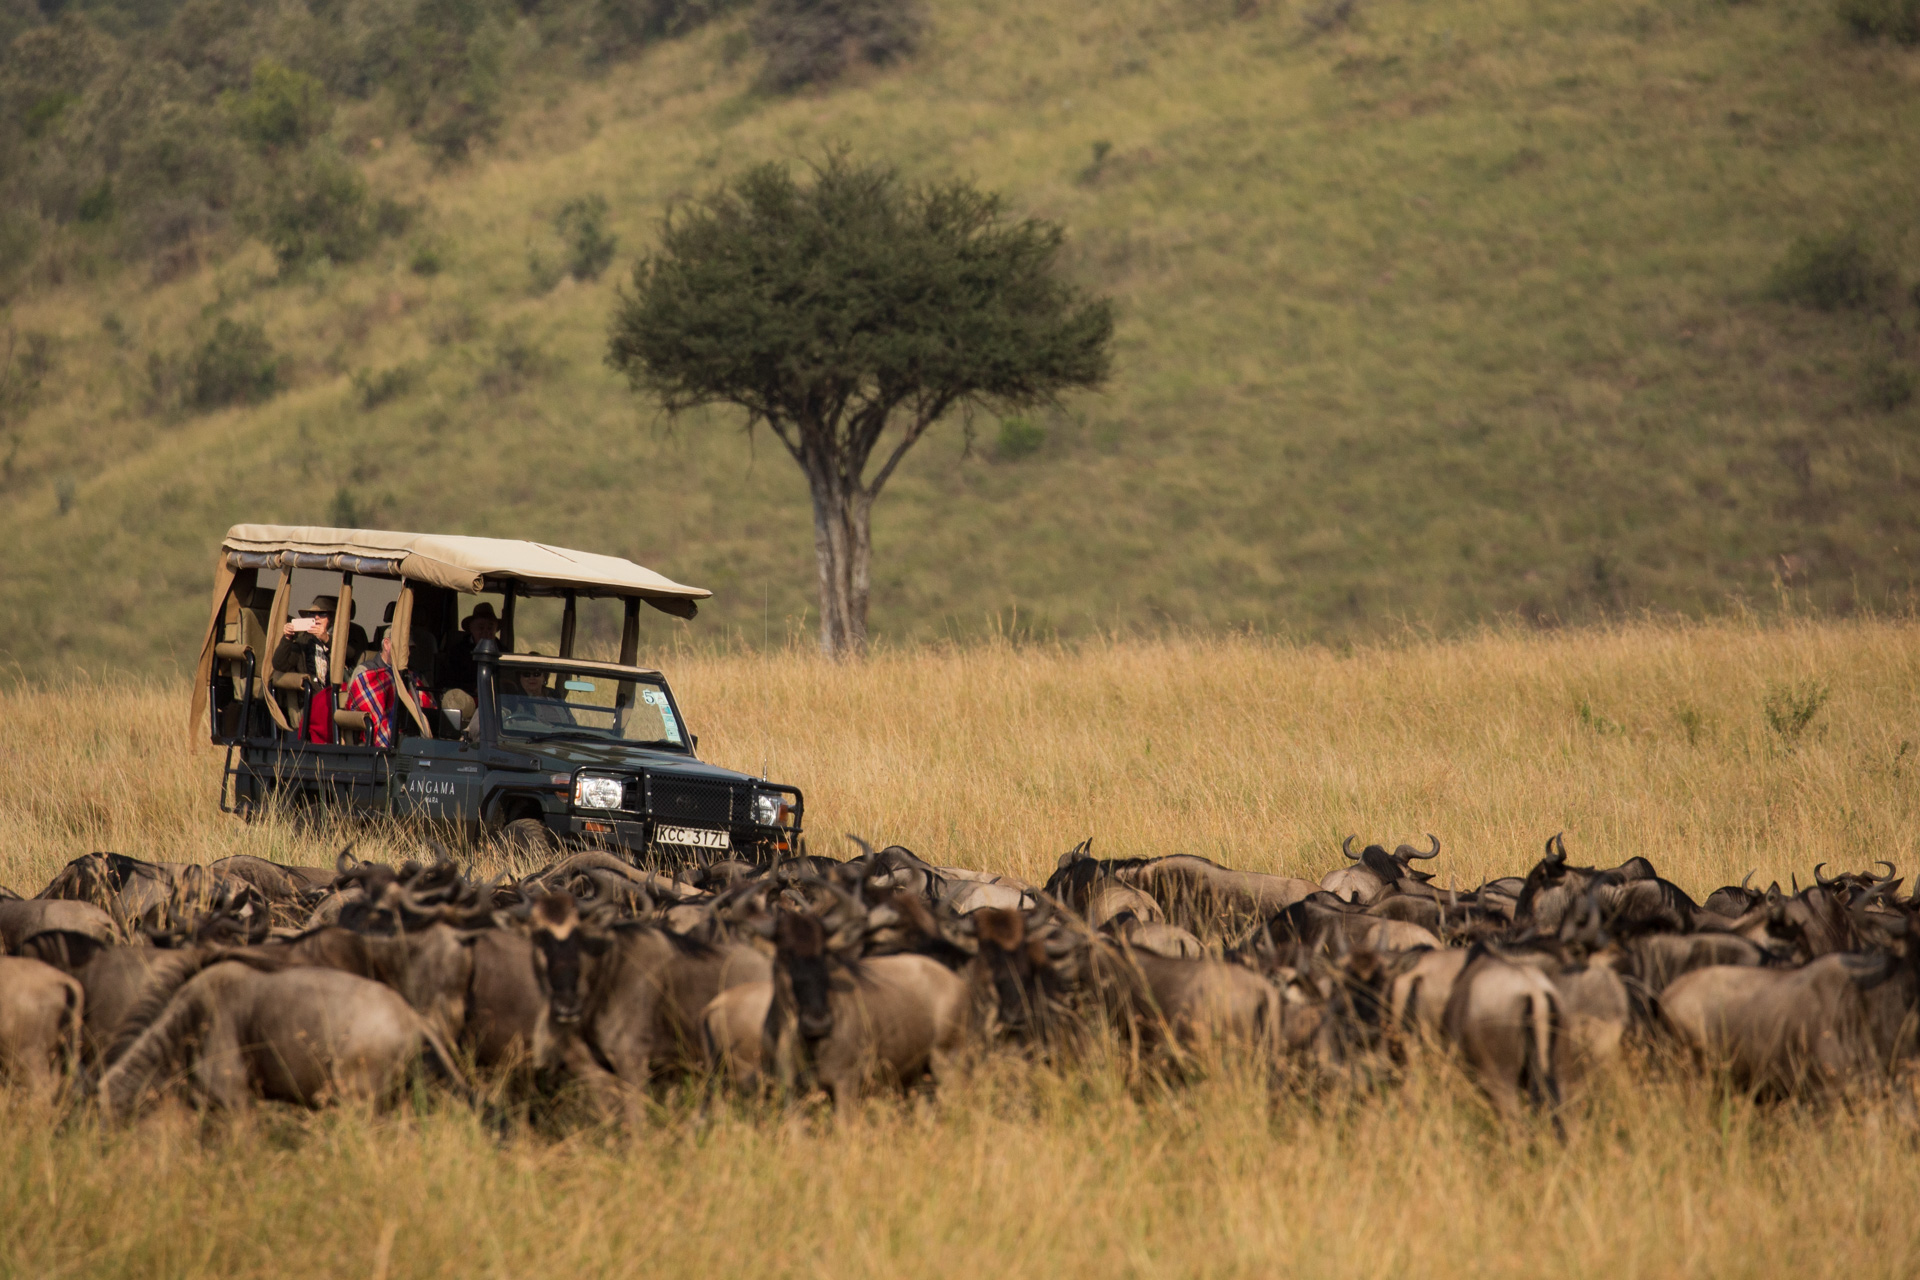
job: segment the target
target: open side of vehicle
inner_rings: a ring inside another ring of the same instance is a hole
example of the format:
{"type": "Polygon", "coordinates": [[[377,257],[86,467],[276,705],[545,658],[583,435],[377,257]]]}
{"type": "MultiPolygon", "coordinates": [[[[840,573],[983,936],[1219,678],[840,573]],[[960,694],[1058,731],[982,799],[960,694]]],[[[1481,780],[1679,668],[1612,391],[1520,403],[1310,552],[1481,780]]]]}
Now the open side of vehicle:
{"type": "Polygon", "coordinates": [[[707,590],[677,583],[630,561],[521,541],[313,527],[239,525],[227,531],[216,562],[212,608],[198,664],[192,720],[227,751],[220,804],[247,816],[272,803],[416,819],[464,841],[495,837],[536,846],[570,842],[677,860],[731,855],[759,859],[792,848],[801,829],[803,798],[798,790],[703,762],[664,675],[637,665],[642,603],[690,619],[707,590]],[[591,599],[617,599],[624,608],[619,660],[607,663],[574,656],[579,603],[591,599]],[[516,604],[529,597],[558,597],[563,603],[557,656],[513,653],[516,604]],[[317,597],[307,616],[325,618],[327,637],[282,670],[296,574],[321,575],[332,594],[317,597]],[[392,691],[373,714],[344,704],[356,660],[390,674],[392,691]],[[498,638],[473,639],[460,622],[460,594],[499,594],[498,638]],[[393,597],[385,625],[370,638],[353,622],[355,581],[393,597]],[[391,661],[377,662],[383,631],[391,661]]]}

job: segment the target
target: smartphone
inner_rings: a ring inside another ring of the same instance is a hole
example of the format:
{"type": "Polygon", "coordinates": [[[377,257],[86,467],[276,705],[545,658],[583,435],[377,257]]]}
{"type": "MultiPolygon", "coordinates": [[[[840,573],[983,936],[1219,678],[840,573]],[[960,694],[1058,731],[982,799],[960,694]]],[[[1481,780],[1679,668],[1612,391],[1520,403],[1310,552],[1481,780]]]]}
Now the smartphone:
{"type": "Polygon", "coordinates": [[[297,618],[289,621],[286,627],[288,631],[300,633],[311,633],[316,629],[317,619],[311,618],[297,618]]]}

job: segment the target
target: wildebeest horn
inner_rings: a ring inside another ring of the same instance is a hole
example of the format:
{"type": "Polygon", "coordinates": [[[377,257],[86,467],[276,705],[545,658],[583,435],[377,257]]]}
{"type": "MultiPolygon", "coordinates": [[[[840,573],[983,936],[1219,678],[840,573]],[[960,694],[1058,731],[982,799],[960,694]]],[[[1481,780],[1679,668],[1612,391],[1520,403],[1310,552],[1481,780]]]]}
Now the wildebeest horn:
{"type": "Polygon", "coordinates": [[[356,864],[351,852],[355,843],[350,841],[339,853],[336,858],[336,872],[344,874],[356,864]]]}
{"type": "Polygon", "coordinates": [[[1821,873],[1825,865],[1824,861],[1814,867],[1814,876],[1819,887],[1827,887],[1833,884],[1835,878],[1830,878],[1824,877],[1821,873]]]}
{"type": "Polygon", "coordinates": [[[1740,883],[1739,887],[1743,892],[1749,890],[1749,884],[1757,869],[1748,871],[1740,883]]]}
{"type": "Polygon", "coordinates": [[[1546,842],[1543,856],[1543,860],[1549,862],[1564,861],[1565,855],[1563,844],[1557,858],[1555,850],[1556,843],[1561,841],[1560,834],[1549,838],[1546,842]]]}
{"type": "Polygon", "coordinates": [[[1430,842],[1431,848],[1429,852],[1421,853],[1409,851],[1408,856],[1420,860],[1429,860],[1438,857],[1441,847],[1438,837],[1429,832],[1427,837],[1430,842]]]}
{"type": "Polygon", "coordinates": [[[1897,867],[1891,861],[1878,860],[1872,865],[1877,866],[1886,866],[1888,870],[1886,876],[1874,879],[1874,884],[1884,884],[1892,882],[1895,878],[1897,873],[1897,867]]]}
{"type": "Polygon", "coordinates": [[[875,853],[873,846],[859,836],[847,833],[845,837],[860,847],[864,857],[871,859],[875,853]]]}
{"type": "Polygon", "coordinates": [[[1359,860],[1360,855],[1355,855],[1351,850],[1351,845],[1357,837],[1354,833],[1344,837],[1342,844],[1342,851],[1349,860],[1359,860]]]}

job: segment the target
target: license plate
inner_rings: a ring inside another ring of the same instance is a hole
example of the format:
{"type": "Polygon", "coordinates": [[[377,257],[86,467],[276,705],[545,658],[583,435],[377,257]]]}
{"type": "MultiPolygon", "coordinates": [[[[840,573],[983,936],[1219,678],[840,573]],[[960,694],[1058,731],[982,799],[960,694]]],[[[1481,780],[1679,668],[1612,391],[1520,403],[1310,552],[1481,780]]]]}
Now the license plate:
{"type": "Polygon", "coordinates": [[[724,850],[730,848],[730,833],[725,830],[718,830],[671,826],[661,826],[656,829],[655,843],[724,850]]]}

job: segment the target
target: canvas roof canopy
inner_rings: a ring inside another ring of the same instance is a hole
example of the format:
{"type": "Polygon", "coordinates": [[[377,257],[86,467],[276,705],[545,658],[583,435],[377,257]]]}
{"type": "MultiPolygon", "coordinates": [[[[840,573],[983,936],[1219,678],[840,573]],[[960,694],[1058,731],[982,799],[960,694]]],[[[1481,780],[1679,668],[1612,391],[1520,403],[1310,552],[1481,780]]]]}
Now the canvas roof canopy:
{"type": "Polygon", "coordinates": [[[523,540],[322,527],[245,524],[230,527],[221,545],[226,569],[314,569],[403,578],[470,593],[511,589],[524,596],[558,595],[571,592],[587,598],[638,597],[676,616],[692,618],[697,600],[712,596],[709,590],[676,582],[629,560],[523,540]]]}

